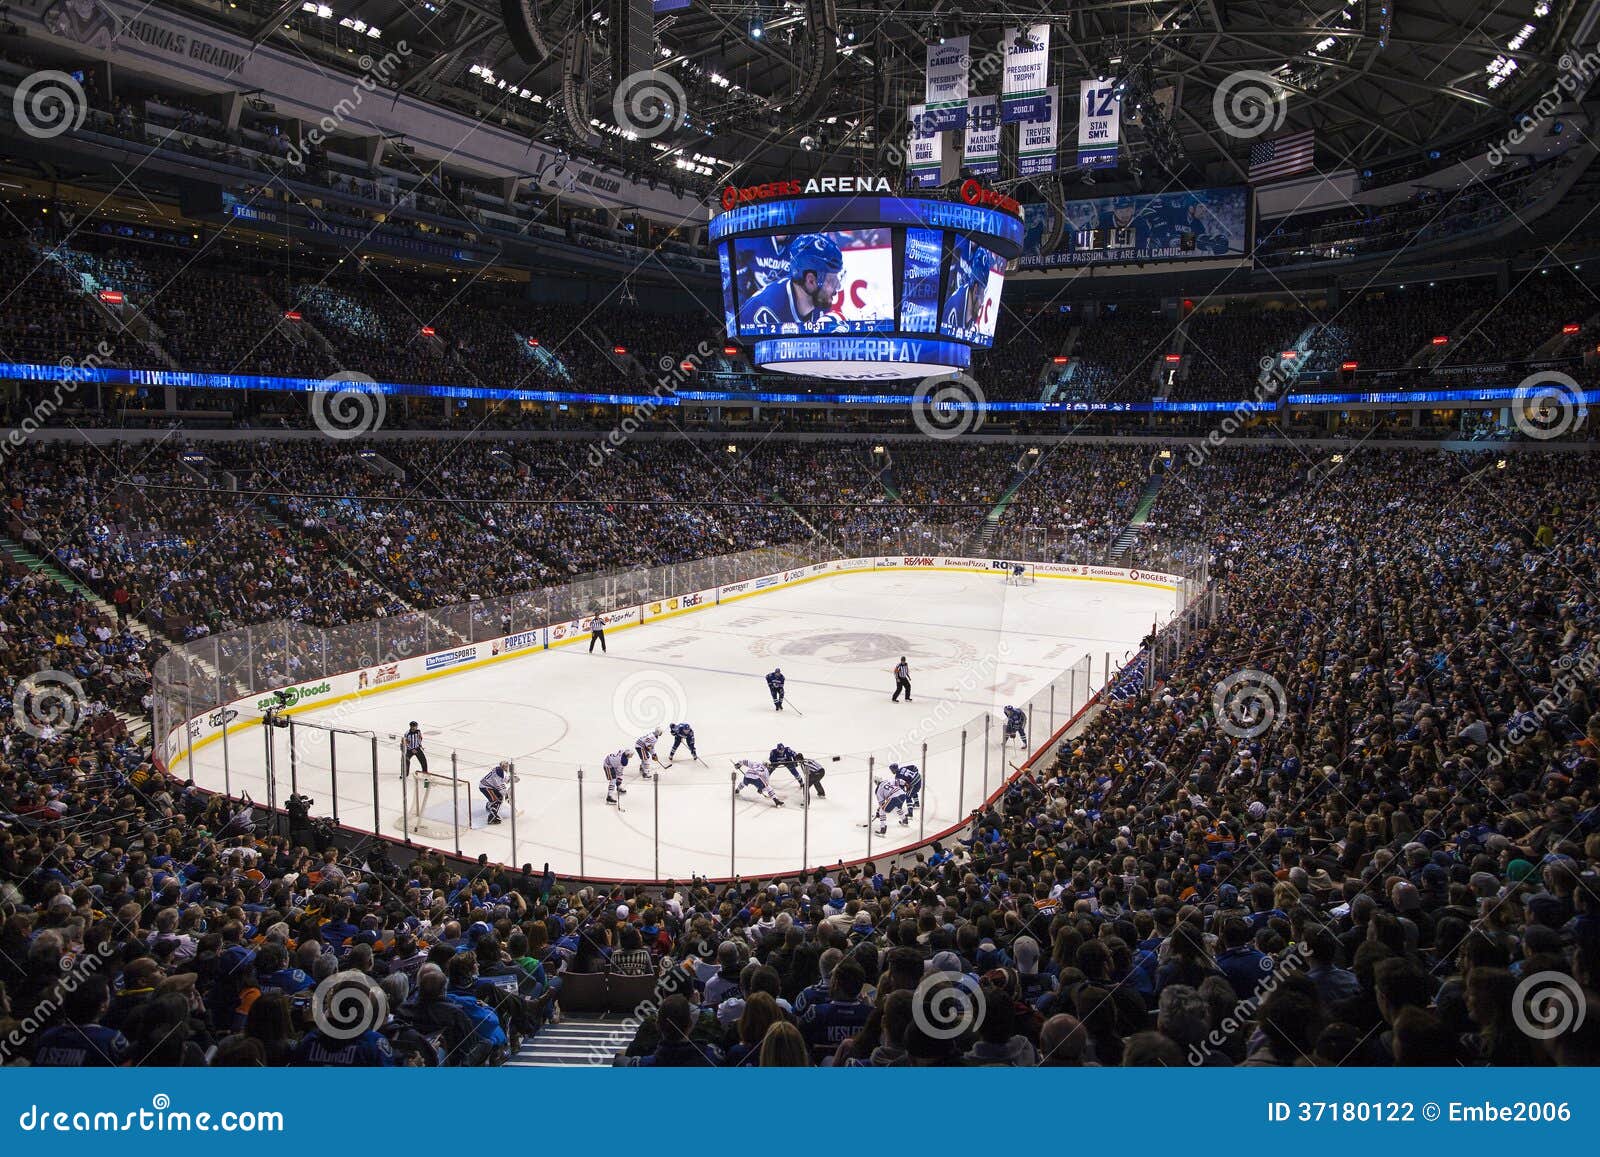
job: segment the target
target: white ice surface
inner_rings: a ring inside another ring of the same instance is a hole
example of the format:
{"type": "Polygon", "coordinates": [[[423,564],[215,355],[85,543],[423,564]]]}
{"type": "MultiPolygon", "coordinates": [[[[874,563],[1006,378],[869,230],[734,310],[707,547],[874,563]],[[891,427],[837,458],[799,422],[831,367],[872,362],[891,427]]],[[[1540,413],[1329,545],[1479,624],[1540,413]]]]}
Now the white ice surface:
{"type": "MultiPolygon", "coordinates": [[[[1175,603],[1172,592],[1133,584],[1041,578],[1032,586],[1009,586],[997,575],[897,571],[834,576],[638,627],[608,631],[609,654],[589,653],[583,641],[295,716],[379,733],[376,826],[370,743],[297,726],[292,786],[315,800],[314,814],[332,813],[335,762],[340,823],[396,837],[402,823],[397,735],[415,718],[424,729],[432,771],[447,771],[456,752],[461,852],[508,864],[550,862],[559,874],[633,878],[776,874],[884,853],[959,824],[1028,752],[1001,744],[1000,706],[1033,702],[1032,744],[1042,744],[1087,696],[1086,682],[1057,682],[1053,713],[1048,685],[1087,654],[1098,689],[1108,651],[1113,667],[1175,603]],[[681,749],[674,765],[647,782],[631,762],[621,811],[606,804],[601,759],[653,726],[686,720],[694,724],[701,763],[681,749]],[[771,782],[787,806],[779,809],[747,789],[739,799],[730,794],[731,760],[763,757],[780,740],[824,764],[826,797],[805,808],[799,786],[780,768],[771,782]],[[880,777],[891,760],[923,764],[924,808],[906,828],[891,819],[887,837],[869,831],[869,754],[880,777]],[[488,827],[476,780],[502,757],[517,764],[517,822],[488,827]],[[891,704],[892,666],[904,654],[911,665],[915,702],[891,704]],[[776,665],[787,675],[789,710],[774,711],[762,677],[776,665]]],[[[228,787],[266,800],[262,732],[254,728],[229,738],[228,787]]],[[[196,751],[195,779],[203,787],[224,787],[222,744],[196,751]]],[[[288,795],[288,731],[274,730],[279,800],[288,795]]],[[[452,826],[449,795],[435,795],[427,819],[452,826]]],[[[455,851],[455,836],[413,839],[455,851]]]]}

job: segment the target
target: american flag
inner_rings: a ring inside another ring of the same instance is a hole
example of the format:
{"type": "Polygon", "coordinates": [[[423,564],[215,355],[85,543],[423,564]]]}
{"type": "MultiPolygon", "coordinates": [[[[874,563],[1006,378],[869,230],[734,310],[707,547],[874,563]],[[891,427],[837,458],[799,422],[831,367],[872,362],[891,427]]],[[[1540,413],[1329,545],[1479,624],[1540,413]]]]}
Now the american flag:
{"type": "Polygon", "coordinates": [[[1290,133],[1252,145],[1249,159],[1248,180],[1253,183],[1280,178],[1312,168],[1314,159],[1314,130],[1308,129],[1290,133]]]}

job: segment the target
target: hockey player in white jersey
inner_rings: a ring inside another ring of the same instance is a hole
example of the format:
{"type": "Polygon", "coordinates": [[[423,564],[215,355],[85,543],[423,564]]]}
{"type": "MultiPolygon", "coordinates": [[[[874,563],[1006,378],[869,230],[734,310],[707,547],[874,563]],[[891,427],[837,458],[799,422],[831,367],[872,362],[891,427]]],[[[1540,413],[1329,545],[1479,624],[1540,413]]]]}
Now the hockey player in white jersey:
{"type": "Polygon", "coordinates": [[[877,825],[877,834],[881,836],[886,834],[888,813],[893,812],[902,812],[900,822],[902,826],[909,824],[908,803],[904,788],[899,779],[891,775],[878,781],[875,792],[877,806],[874,821],[877,825]]]}
{"type": "Polygon", "coordinates": [[[655,750],[657,742],[663,733],[663,729],[659,726],[635,739],[634,747],[640,761],[642,778],[649,779],[653,776],[649,766],[652,761],[664,767],[655,750]]]}
{"type": "Polygon", "coordinates": [[[513,778],[509,761],[503,761],[480,778],[479,789],[487,802],[487,822],[493,826],[501,823],[500,810],[507,797],[508,786],[513,778]]]}
{"type": "Polygon", "coordinates": [[[604,758],[603,767],[607,781],[607,803],[614,805],[619,803],[619,794],[625,794],[627,789],[623,784],[623,776],[632,754],[624,748],[604,758]]]}
{"type": "Polygon", "coordinates": [[[741,794],[745,787],[754,787],[759,795],[764,795],[776,806],[784,806],[783,802],[773,790],[770,784],[770,768],[765,762],[747,759],[733,762],[733,766],[740,775],[740,781],[734,790],[736,795],[741,794]]]}

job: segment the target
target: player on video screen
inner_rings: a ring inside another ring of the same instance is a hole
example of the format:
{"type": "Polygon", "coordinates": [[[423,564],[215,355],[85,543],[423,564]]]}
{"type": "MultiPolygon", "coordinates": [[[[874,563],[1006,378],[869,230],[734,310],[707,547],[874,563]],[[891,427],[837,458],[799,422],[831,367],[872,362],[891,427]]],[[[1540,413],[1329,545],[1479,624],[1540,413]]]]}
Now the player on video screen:
{"type": "Polygon", "coordinates": [[[955,279],[951,291],[946,297],[941,328],[946,333],[967,335],[976,332],[982,320],[988,281],[988,268],[977,248],[966,241],[958,241],[955,247],[955,279]]]}
{"type": "Polygon", "coordinates": [[[825,234],[796,235],[786,250],[787,277],[773,281],[743,303],[738,324],[763,332],[794,332],[844,328],[843,318],[831,312],[840,294],[844,258],[839,246],[825,234]]]}

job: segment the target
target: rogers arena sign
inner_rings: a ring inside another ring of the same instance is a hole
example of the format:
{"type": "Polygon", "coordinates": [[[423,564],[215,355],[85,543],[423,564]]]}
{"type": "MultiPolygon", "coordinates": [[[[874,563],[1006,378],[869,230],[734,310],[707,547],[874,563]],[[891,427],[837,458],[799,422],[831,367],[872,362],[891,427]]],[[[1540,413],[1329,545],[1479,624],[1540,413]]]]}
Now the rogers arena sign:
{"type": "Polygon", "coordinates": [[[996,190],[988,188],[973,178],[967,178],[962,184],[959,191],[961,199],[967,204],[991,208],[1021,216],[1021,204],[1013,198],[996,190]]]}
{"type": "Polygon", "coordinates": [[[874,194],[879,193],[887,194],[893,192],[888,176],[844,176],[840,177],[816,177],[805,180],[794,179],[777,181],[744,187],[727,186],[721,191],[720,202],[725,212],[740,205],[757,203],[771,199],[807,195],[830,195],[860,193],[874,194]]]}

